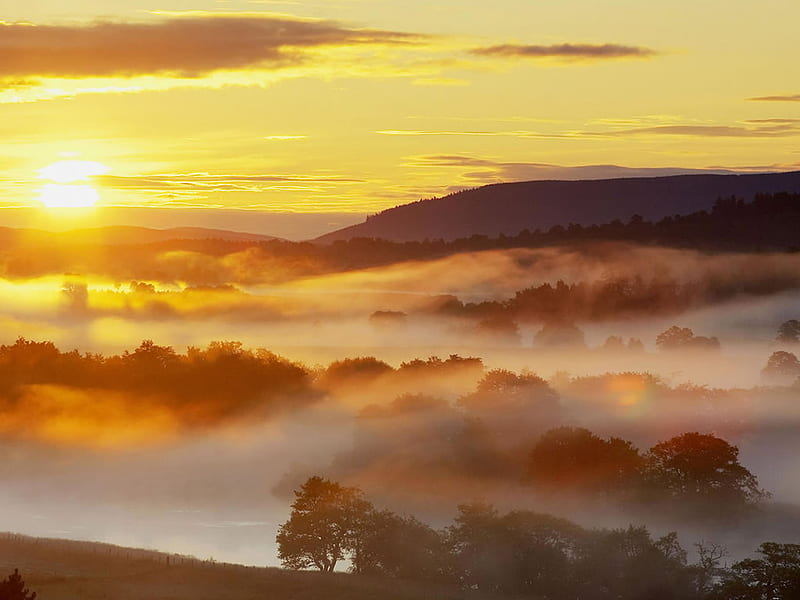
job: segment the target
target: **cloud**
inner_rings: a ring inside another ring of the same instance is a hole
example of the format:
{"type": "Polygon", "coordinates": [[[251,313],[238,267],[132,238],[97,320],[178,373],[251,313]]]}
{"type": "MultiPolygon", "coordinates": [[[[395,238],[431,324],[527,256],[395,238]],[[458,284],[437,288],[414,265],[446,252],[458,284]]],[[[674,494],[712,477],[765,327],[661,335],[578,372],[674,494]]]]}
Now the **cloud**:
{"type": "Polygon", "coordinates": [[[155,190],[218,191],[261,191],[267,187],[291,185],[309,185],[320,184],[331,185],[364,183],[364,180],[333,175],[273,174],[248,175],[228,174],[214,175],[206,173],[190,173],[186,174],[163,174],[139,176],[117,176],[107,175],[95,177],[94,181],[106,188],[155,190]]]}
{"type": "Polygon", "coordinates": [[[667,135],[701,137],[751,137],[762,138],[794,136],[800,134],[800,128],[794,123],[781,123],[753,127],[741,126],[717,125],[666,125],[596,133],[586,132],[586,135],[611,136],[646,135],[667,135]]]}
{"type": "Polygon", "coordinates": [[[645,119],[607,120],[598,120],[598,124],[615,125],[629,125],[628,129],[588,130],[573,130],[551,131],[490,129],[484,130],[426,129],[384,129],[373,132],[380,135],[401,136],[457,136],[480,137],[510,137],[524,139],[579,139],[608,138],[628,136],[666,135],[700,137],[741,137],[766,138],[795,136],[800,134],[800,119],[783,119],[779,118],[742,121],[743,125],[714,125],[675,123],[629,127],[637,123],[652,123],[654,118],[663,123],[664,117],[649,117],[645,119]]]}
{"type": "Polygon", "coordinates": [[[351,28],[333,21],[302,20],[285,16],[248,14],[242,15],[193,15],[145,23],[98,22],[88,25],[36,25],[9,23],[0,24],[0,77],[22,82],[31,77],[56,77],[71,78],[164,75],[194,78],[217,71],[262,68],[276,69],[301,63],[306,59],[304,50],[333,46],[408,45],[420,42],[423,38],[416,34],[383,30],[351,28]]]}
{"type": "Polygon", "coordinates": [[[533,45],[505,44],[476,48],[470,51],[474,55],[491,57],[512,58],[553,59],[563,61],[577,61],[623,59],[628,58],[650,58],[657,55],[656,51],[645,47],[616,44],[583,44],[563,43],[550,45],[533,45]]]}
{"type": "Polygon", "coordinates": [[[386,129],[373,132],[380,135],[401,136],[461,136],[484,137],[503,137],[526,138],[539,138],[543,139],[576,137],[576,134],[570,133],[552,133],[554,134],[524,130],[477,130],[469,131],[447,130],[419,130],[397,129],[386,129]]]}
{"type": "MultiPolygon", "coordinates": [[[[416,167],[460,167],[481,169],[465,173],[461,176],[469,180],[484,183],[503,181],[562,180],[582,180],[627,177],[648,177],[703,173],[727,174],[742,170],[750,172],[754,169],[745,169],[721,167],[697,168],[663,167],[629,167],[611,164],[568,166],[530,162],[504,162],[483,158],[464,155],[426,155],[414,157],[411,164],[416,167]]],[[[774,168],[763,167],[758,169],[762,171],[781,170],[774,168]]]]}
{"type": "Polygon", "coordinates": [[[764,119],[754,119],[746,120],[743,122],[748,123],[800,123],[800,119],[792,118],[768,118],[764,119]]]}
{"type": "Polygon", "coordinates": [[[749,98],[748,100],[753,101],[783,102],[800,102],[800,94],[793,94],[791,95],[779,95],[765,96],[749,98]]]}

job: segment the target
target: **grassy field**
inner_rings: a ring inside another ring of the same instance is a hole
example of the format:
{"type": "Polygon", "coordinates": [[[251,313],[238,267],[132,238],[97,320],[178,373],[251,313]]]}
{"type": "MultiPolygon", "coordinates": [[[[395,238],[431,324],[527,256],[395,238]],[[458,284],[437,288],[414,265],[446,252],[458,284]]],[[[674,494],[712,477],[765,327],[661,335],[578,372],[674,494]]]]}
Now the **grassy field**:
{"type": "Polygon", "coordinates": [[[341,574],[326,575],[310,572],[296,572],[273,568],[259,568],[210,562],[152,551],[96,543],[37,538],[0,533],[0,577],[5,577],[18,567],[30,590],[38,592],[40,600],[348,600],[454,600],[487,598],[449,587],[341,574]]]}

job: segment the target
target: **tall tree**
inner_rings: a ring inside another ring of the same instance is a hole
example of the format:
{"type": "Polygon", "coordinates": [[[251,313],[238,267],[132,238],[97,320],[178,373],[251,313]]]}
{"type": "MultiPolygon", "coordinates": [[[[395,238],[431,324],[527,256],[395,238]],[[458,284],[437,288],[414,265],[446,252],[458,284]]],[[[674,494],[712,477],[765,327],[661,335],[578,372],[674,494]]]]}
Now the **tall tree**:
{"type": "Polygon", "coordinates": [[[310,478],[296,491],[289,520],[281,526],[276,537],[281,562],[286,567],[294,569],[316,568],[325,573],[333,572],[338,562],[349,558],[354,565],[358,565],[363,530],[373,506],[364,498],[361,490],[354,487],[346,487],[335,482],[315,476],[310,478]]]}
{"type": "Polygon", "coordinates": [[[663,498],[684,503],[689,510],[708,509],[721,516],[755,504],[768,495],[759,488],[757,478],[738,461],[738,448],[713,435],[689,432],[660,443],[649,450],[646,456],[646,475],[653,491],[663,498]]]}
{"type": "Polygon", "coordinates": [[[779,327],[777,333],[776,341],[784,343],[795,344],[800,342],[800,321],[795,319],[791,319],[782,323],[779,327]]]}

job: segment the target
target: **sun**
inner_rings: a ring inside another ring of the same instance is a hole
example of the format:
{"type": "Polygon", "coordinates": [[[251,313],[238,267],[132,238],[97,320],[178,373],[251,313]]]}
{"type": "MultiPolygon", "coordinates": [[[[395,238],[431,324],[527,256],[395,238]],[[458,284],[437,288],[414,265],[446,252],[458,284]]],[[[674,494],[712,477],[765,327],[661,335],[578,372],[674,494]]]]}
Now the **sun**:
{"type": "Polygon", "coordinates": [[[39,188],[39,201],[47,207],[52,208],[84,208],[93,206],[99,201],[99,193],[91,184],[77,182],[89,182],[91,177],[103,175],[110,171],[109,167],[99,162],[78,160],[66,160],[53,163],[38,170],[39,178],[51,181],[39,188]]]}
{"type": "Polygon", "coordinates": [[[75,160],[63,160],[51,164],[38,170],[41,179],[46,179],[60,184],[73,183],[79,181],[88,181],[90,177],[107,174],[110,170],[109,167],[101,163],[93,161],[75,160]]]}
{"type": "Polygon", "coordinates": [[[99,199],[99,194],[91,185],[74,185],[46,184],[39,189],[39,201],[49,208],[86,208],[94,206],[99,199]]]}

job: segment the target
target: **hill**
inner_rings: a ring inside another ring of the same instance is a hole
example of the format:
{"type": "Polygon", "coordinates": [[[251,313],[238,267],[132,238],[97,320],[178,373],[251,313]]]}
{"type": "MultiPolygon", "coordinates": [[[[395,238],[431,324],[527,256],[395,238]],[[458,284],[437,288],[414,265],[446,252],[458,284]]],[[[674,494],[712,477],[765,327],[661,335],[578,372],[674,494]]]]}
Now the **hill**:
{"type": "Polygon", "coordinates": [[[149,244],[175,240],[219,240],[235,242],[248,242],[255,243],[279,239],[273,236],[198,227],[181,227],[165,229],[158,229],[134,226],[109,226],[56,232],[33,229],[21,229],[0,227],[0,244],[53,245],[130,245],[149,244]]]}
{"type": "Polygon", "coordinates": [[[711,208],[717,198],[734,196],[749,200],[757,193],[800,192],[800,171],[785,173],[738,175],[685,175],[661,177],[573,181],[538,181],[490,185],[449,195],[395,207],[368,218],[364,223],[344,228],[317,238],[315,242],[326,243],[358,237],[370,237],[402,242],[429,239],[453,240],[478,234],[492,236],[517,234],[524,229],[535,230],[573,223],[586,226],[610,222],[617,219],[627,221],[634,213],[652,221],[671,215],[691,213],[711,208]]]}
{"type": "Polygon", "coordinates": [[[0,579],[18,567],[28,587],[44,600],[95,600],[112,598],[116,600],[251,600],[257,598],[304,600],[434,600],[489,599],[484,595],[479,595],[448,587],[343,574],[323,575],[318,573],[289,571],[276,568],[261,568],[204,561],[189,557],[98,543],[39,538],[10,534],[0,534],[0,579]]]}

